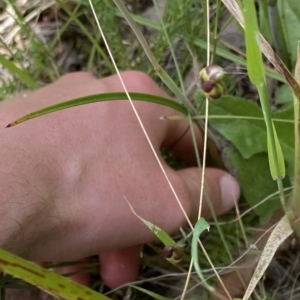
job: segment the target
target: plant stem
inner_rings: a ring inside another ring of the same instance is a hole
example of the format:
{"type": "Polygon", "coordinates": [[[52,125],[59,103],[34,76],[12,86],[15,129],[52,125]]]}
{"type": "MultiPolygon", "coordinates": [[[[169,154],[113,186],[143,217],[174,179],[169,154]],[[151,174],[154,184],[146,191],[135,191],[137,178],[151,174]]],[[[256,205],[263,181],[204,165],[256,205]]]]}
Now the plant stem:
{"type": "MultiPolygon", "coordinates": [[[[294,187],[292,197],[292,208],[296,219],[299,219],[300,215],[300,180],[299,182],[300,174],[300,151],[299,124],[298,119],[299,121],[299,101],[294,93],[294,131],[295,145],[294,178],[294,187]]],[[[295,70],[295,79],[299,84],[300,80],[300,49],[298,44],[298,53],[296,65],[295,70]]],[[[298,221],[294,224],[297,237],[300,237],[300,225],[298,221]]]]}

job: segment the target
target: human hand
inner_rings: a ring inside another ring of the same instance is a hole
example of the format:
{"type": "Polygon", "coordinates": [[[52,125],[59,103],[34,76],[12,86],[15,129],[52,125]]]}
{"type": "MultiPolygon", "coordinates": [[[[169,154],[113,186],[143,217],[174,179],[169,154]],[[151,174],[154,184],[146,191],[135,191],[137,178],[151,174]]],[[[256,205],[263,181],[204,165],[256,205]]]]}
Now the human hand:
{"type": "MultiPolygon", "coordinates": [[[[187,223],[158,165],[128,101],[115,101],[85,105],[61,111],[32,120],[9,129],[1,129],[0,133],[3,146],[0,150],[0,162],[4,170],[0,175],[0,183],[6,196],[2,200],[3,215],[0,222],[6,237],[0,236],[0,245],[31,260],[48,261],[72,260],[101,253],[100,258],[100,274],[108,286],[114,287],[134,279],[138,272],[139,250],[138,245],[155,240],[154,236],[131,211],[124,198],[125,196],[139,215],[171,234],[187,223]]],[[[25,114],[44,107],[73,98],[99,93],[123,91],[119,79],[115,76],[99,80],[86,73],[73,73],[62,77],[56,82],[36,91],[28,92],[25,98],[20,95],[1,104],[0,124],[2,128],[15,119],[25,114]]],[[[135,106],[157,153],[164,147],[168,148],[176,142],[189,125],[186,121],[175,121],[161,120],[160,116],[176,114],[172,109],[151,103],[135,102],[135,106]]],[[[173,170],[160,158],[167,174],[187,214],[195,221],[197,214],[199,201],[200,179],[199,171],[195,166],[178,171],[173,170]]],[[[215,211],[218,215],[231,208],[238,197],[239,189],[235,180],[222,170],[206,168],[206,182],[215,211]]],[[[139,72],[128,71],[121,74],[128,91],[147,93],[168,97],[147,75],[139,72]]],[[[194,149],[190,133],[187,133],[171,151],[189,165],[195,164],[194,149]]],[[[203,216],[209,218],[210,214],[207,203],[204,201],[203,216]]],[[[197,141],[200,150],[202,146],[201,134],[197,131],[197,141]]]]}

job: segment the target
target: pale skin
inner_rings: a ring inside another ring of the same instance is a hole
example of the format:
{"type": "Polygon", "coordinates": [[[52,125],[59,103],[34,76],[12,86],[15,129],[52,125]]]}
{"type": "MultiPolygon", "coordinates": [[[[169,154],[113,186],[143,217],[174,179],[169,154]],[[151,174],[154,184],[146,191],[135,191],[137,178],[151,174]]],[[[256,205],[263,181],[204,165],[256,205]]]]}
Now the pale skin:
{"type": "MultiPolygon", "coordinates": [[[[97,93],[124,91],[117,75],[100,80],[84,72],[65,75],[54,83],[35,91],[22,93],[0,104],[0,188],[1,192],[0,229],[0,246],[33,261],[68,261],[99,254],[100,274],[105,283],[112,288],[135,279],[138,273],[140,245],[155,240],[154,236],[131,211],[124,198],[125,196],[139,215],[172,234],[187,222],[158,165],[128,101],[117,101],[91,104],[61,111],[31,120],[11,128],[4,128],[8,123],[25,114],[50,105],[70,99],[97,93]]],[[[190,132],[171,150],[191,167],[175,172],[160,158],[171,182],[188,216],[195,222],[197,216],[200,180],[199,170],[195,166],[194,152],[190,132]]],[[[187,128],[187,122],[162,120],[161,116],[178,114],[170,108],[145,102],[134,103],[155,149],[159,156],[161,147],[168,147],[174,144],[187,128]]],[[[239,187],[235,180],[224,171],[212,168],[206,168],[206,181],[216,213],[221,214],[233,207],[239,196],[239,187]]],[[[148,93],[168,97],[146,74],[133,71],[122,72],[122,77],[129,91],[148,93]]],[[[206,219],[210,217],[207,201],[203,201],[203,215],[206,219]]],[[[196,129],[199,151],[203,145],[200,133],[196,129]]],[[[85,275],[75,279],[87,284],[89,278],[85,275]]]]}

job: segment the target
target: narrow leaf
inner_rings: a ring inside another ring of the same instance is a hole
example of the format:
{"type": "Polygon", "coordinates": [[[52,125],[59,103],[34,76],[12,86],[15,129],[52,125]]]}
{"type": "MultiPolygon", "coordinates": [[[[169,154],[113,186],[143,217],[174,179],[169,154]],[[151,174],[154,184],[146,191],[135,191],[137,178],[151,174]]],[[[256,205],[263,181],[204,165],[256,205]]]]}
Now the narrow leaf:
{"type": "Polygon", "coordinates": [[[248,300],[251,295],[260,279],[264,274],[272,259],[276,251],[283,241],[291,235],[293,231],[290,225],[290,223],[287,215],[285,215],[279,222],[274,229],[271,234],[264,248],[261,256],[255,271],[244,295],[243,300],[248,300]]]}
{"type": "Polygon", "coordinates": [[[43,268],[36,264],[28,261],[22,258],[8,252],[4,250],[0,249],[0,268],[4,272],[8,274],[12,275],[40,288],[52,295],[58,296],[64,299],[73,300],[83,299],[88,300],[108,300],[111,299],[71,280],[56,273],[43,268]]]}

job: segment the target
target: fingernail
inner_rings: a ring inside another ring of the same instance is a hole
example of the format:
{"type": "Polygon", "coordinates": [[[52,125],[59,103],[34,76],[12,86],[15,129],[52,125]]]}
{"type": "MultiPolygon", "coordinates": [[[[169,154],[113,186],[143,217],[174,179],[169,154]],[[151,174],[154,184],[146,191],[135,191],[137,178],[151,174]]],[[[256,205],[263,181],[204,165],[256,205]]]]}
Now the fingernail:
{"type": "Polygon", "coordinates": [[[231,175],[227,174],[221,177],[220,182],[222,197],[222,201],[224,209],[227,210],[231,209],[234,206],[238,199],[240,194],[240,190],[239,186],[237,182],[231,175]]]}

